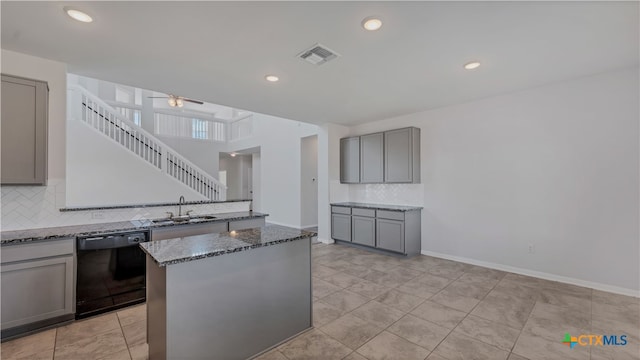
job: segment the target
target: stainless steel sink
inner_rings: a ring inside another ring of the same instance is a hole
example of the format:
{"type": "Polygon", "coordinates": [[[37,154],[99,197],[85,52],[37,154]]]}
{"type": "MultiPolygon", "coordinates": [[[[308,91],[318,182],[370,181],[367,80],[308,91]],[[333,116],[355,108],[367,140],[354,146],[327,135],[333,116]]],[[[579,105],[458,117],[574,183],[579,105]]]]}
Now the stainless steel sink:
{"type": "Polygon", "coordinates": [[[214,219],[218,218],[216,216],[208,215],[205,215],[201,216],[196,216],[191,219],[204,220],[214,219]]]}
{"type": "Polygon", "coordinates": [[[176,223],[180,223],[195,222],[215,219],[218,217],[210,215],[196,216],[190,217],[185,215],[185,216],[158,219],[150,220],[156,224],[166,223],[164,224],[176,223]]]}

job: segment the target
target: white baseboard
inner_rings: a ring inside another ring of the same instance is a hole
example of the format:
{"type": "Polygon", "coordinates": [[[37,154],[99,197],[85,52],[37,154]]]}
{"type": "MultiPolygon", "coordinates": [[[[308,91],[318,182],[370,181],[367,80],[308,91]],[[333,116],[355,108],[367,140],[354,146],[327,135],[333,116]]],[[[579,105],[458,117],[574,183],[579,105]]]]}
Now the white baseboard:
{"type": "Polygon", "coordinates": [[[332,239],[328,239],[320,238],[318,236],[318,241],[323,243],[326,244],[332,244],[336,242],[332,239]]]}
{"type": "Polygon", "coordinates": [[[495,263],[444,254],[430,251],[422,250],[421,254],[434,257],[485,267],[493,269],[515,273],[528,276],[580,286],[613,293],[640,298],[640,291],[594,282],[542,272],[495,263]]]}

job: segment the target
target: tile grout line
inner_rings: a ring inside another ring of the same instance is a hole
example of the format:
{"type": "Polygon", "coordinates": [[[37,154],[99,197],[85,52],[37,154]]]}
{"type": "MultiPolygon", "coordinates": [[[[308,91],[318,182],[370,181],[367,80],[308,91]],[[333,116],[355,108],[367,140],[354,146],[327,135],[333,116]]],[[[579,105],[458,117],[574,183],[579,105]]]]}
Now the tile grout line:
{"type": "MultiPolygon", "coordinates": [[[[423,304],[431,298],[437,294],[437,293],[430,296],[430,297],[425,299],[408,312],[405,312],[401,310],[400,311],[404,312],[404,315],[402,316],[397,320],[393,322],[385,328],[379,333],[377,334],[366,342],[361,347],[365,345],[371,341],[377,336],[381,334],[382,332],[387,331],[392,334],[399,337],[404,340],[410,343],[428,351],[430,352],[428,353],[427,357],[431,355],[437,346],[438,345],[435,346],[433,350],[430,350],[421,345],[414,342],[410,340],[396,334],[387,330],[403,318],[408,315],[414,316],[416,315],[411,314],[411,311],[423,304]]],[[[421,274],[417,275],[409,280],[395,287],[390,288],[394,290],[404,293],[403,291],[397,290],[397,287],[407,283],[423,275],[427,274],[427,271],[421,271],[420,270],[421,274]]],[[[450,282],[451,284],[462,276],[462,274],[450,282]]],[[[369,301],[376,301],[377,298],[375,298],[369,301]]],[[[419,270],[412,268],[410,269],[414,270],[419,271],[419,270]]],[[[390,306],[388,307],[395,309],[397,309],[390,306]]],[[[420,318],[421,320],[428,321],[421,318],[420,318]]],[[[444,287],[446,288],[449,284],[448,284],[444,287]]],[[[367,304],[364,304],[360,306],[363,306],[367,304]]],[[[432,274],[431,274],[429,275],[436,276],[432,274]]],[[[385,306],[386,304],[381,303],[385,306]]],[[[353,311],[357,309],[357,308],[353,310],[351,311],[353,311]]],[[[432,322],[429,321],[427,322],[432,323],[432,322]]],[[[436,326],[437,324],[434,323],[436,326]]],[[[412,294],[407,294],[410,295],[412,294]]]]}
{"type": "Polygon", "coordinates": [[[55,360],[55,356],[57,345],[57,339],[58,335],[57,332],[58,328],[57,327],[53,330],[55,330],[54,343],[54,347],[52,355],[52,360],[55,360]]]}
{"type": "Polygon", "coordinates": [[[117,312],[115,312],[116,317],[118,321],[121,332],[126,344],[130,359],[133,359],[130,348],[129,344],[125,335],[124,332],[120,318],[117,312]]]}

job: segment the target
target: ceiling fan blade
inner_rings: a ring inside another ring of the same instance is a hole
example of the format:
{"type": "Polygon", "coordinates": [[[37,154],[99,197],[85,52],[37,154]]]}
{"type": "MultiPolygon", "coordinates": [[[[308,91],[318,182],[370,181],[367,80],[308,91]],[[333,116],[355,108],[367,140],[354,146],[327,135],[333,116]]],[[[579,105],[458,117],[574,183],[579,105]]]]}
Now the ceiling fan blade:
{"type": "Polygon", "coordinates": [[[168,96],[150,96],[147,98],[171,98],[168,96]]]}
{"type": "Polygon", "coordinates": [[[205,103],[203,102],[198,100],[183,98],[182,100],[184,101],[193,103],[202,105],[203,104],[205,103]]]}

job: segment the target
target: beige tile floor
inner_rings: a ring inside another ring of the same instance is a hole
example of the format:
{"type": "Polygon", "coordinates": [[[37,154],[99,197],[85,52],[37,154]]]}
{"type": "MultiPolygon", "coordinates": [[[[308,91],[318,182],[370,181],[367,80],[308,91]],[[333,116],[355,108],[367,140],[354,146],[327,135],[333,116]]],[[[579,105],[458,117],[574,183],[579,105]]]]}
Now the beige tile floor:
{"type": "MultiPolygon", "coordinates": [[[[258,360],[323,359],[369,360],[396,359],[401,360],[422,359],[435,360],[482,359],[496,360],[577,359],[593,360],[612,359],[640,359],[640,299],[633,298],[425,256],[403,259],[373,253],[341,245],[315,244],[313,250],[314,328],[261,356],[258,360]],[[561,342],[566,331],[572,334],[628,334],[627,346],[601,346],[569,348],[561,342]]],[[[146,359],[148,350],[145,340],[146,307],[141,305],[11,341],[2,344],[2,359],[146,359]]]]}

